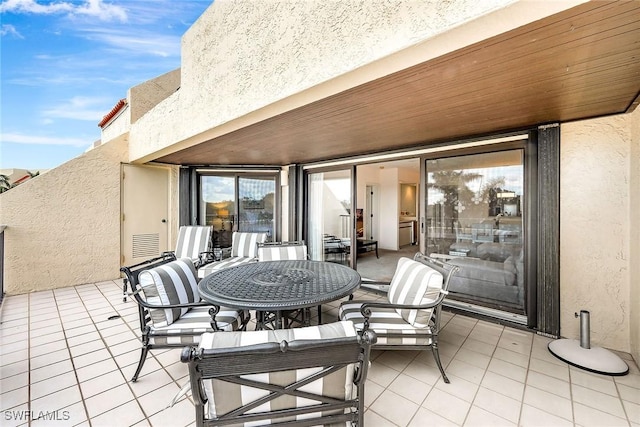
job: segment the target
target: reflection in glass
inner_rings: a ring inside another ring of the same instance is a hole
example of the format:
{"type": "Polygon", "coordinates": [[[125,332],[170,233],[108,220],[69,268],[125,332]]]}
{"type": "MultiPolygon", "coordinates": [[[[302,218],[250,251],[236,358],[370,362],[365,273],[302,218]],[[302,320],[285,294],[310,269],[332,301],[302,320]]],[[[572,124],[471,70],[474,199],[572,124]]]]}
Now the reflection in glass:
{"type": "Polygon", "coordinates": [[[275,201],[275,180],[272,178],[241,178],[239,180],[239,211],[238,230],[250,232],[266,232],[269,240],[274,233],[275,201]]]}
{"type": "Polygon", "coordinates": [[[250,177],[202,175],[200,179],[200,217],[204,219],[204,225],[213,225],[213,247],[232,247],[232,231],[266,232],[271,239],[274,234],[275,214],[275,194],[276,184],[275,177],[250,177]]]}
{"type": "Polygon", "coordinates": [[[460,271],[450,285],[450,298],[523,314],[525,289],[524,276],[522,203],[524,199],[523,150],[510,150],[508,151],[427,160],[427,252],[449,260],[453,264],[460,266],[460,271]]]}
{"type": "Polygon", "coordinates": [[[201,218],[204,218],[204,225],[213,225],[213,247],[230,247],[235,223],[235,178],[231,176],[201,176],[201,198],[200,202],[201,212],[201,218]]]}
{"type": "Polygon", "coordinates": [[[314,260],[324,260],[334,262],[347,263],[350,246],[351,220],[351,179],[349,171],[332,171],[334,172],[314,173],[308,175],[309,195],[309,211],[308,246],[310,258],[314,260]]]}

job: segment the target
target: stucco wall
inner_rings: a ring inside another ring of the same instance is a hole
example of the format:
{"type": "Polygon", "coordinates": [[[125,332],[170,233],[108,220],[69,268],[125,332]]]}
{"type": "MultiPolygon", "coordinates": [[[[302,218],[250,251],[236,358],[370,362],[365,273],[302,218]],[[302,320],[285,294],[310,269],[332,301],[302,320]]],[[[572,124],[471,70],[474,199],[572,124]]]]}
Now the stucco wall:
{"type": "Polygon", "coordinates": [[[130,104],[128,103],[110,122],[101,129],[101,137],[100,142],[105,143],[124,136],[128,133],[131,127],[131,121],[130,104]]]}
{"type": "Polygon", "coordinates": [[[640,107],[627,119],[631,121],[630,191],[630,208],[631,228],[630,239],[631,245],[630,252],[631,256],[630,269],[631,295],[631,308],[630,312],[631,326],[631,352],[637,364],[640,364],[640,107]]]}
{"type": "MultiPolygon", "coordinates": [[[[151,112],[140,119],[131,129],[131,160],[135,161],[175,143],[195,143],[208,139],[197,135],[296,94],[456,27],[490,12],[512,4],[516,0],[486,0],[428,1],[402,0],[391,2],[363,0],[333,2],[315,1],[282,1],[216,0],[182,38],[182,76],[180,90],[162,102],[151,112]]],[[[508,25],[517,22],[523,16],[513,16],[508,25]]],[[[472,31],[468,42],[472,42],[479,31],[472,31]]],[[[499,31],[497,24],[486,27],[499,31]]]]}
{"type": "Polygon", "coordinates": [[[631,171],[638,169],[637,140],[632,141],[632,126],[637,129],[640,113],[620,115],[592,120],[563,124],[561,128],[561,226],[560,244],[561,336],[579,339],[579,322],[573,315],[583,309],[591,312],[591,345],[631,352],[631,331],[637,331],[640,321],[636,299],[633,304],[630,295],[638,293],[636,281],[632,287],[633,271],[640,262],[638,255],[638,241],[631,242],[631,230],[638,228],[637,202],[633,213],[630,194],[638,194],[637,177],[633,181],[631,171]]]}
{"type": "Polygon", "coordinates": [[[133,87],[129,90],[128,97],[131,108],[130,119],[133,124],[141,117],[162,101],[177,91],[181,84],[181,70],[177,69],[150,80],[133,87]]]}
{"type": "Polygon", "coordinates": [[[180,68],[151,79],[129,89],[127,95],[127,104],[101,131],[101,142],[105,143],[129,133],[131,125],[161,102],[176,92],[180,86],[181,76],[180,68]]]}
{"type": "Polygon", "coordinates": [[[0,224],[6,225],[5,236],[5,292],[10,295],[119,278],[120,256],[120,163],[127,160],[127,142],[122,138],[100,146],[7,192],[0,194],[0,224]]]}

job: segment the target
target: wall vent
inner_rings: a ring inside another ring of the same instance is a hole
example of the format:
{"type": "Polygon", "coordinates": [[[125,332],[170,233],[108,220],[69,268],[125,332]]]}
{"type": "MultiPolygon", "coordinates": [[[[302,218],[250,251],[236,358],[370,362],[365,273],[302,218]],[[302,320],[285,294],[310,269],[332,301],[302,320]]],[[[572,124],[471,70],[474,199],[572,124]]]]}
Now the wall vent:
{"type": "Polygon", "coordinates": [[[159,255],[159,234],[155,233],[156,234],[141,234],[133,235],[132,255],[133,259],[145,257],[148,258],[155,257],[159,255]]]}

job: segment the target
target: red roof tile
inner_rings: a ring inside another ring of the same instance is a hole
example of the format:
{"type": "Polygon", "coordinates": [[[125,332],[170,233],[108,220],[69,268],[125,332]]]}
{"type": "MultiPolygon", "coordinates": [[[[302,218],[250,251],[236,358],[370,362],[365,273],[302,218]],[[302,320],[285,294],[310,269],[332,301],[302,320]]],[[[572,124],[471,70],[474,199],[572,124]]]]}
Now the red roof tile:
{"type": "Polygon", "coordinates": [[[124,99],[119,100],[118,102],[107,115],[106,114],[97,126],[102,127],[110,121],[117,113],[119,111],[126,105],[126,99],[122,98],[124,99]]]}

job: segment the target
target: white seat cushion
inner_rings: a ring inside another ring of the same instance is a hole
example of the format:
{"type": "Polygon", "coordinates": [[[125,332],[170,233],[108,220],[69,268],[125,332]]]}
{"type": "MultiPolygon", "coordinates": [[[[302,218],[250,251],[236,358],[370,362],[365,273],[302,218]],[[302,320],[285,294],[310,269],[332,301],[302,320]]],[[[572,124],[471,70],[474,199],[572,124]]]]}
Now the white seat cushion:
{"type": "MultiPolygon", "coordinates": [[[[210,307],[199,307],[190,310],[170,325],[161,327],[152,327],[150,334],[150,344],[155,345],[186,345],[199,344],[202,333],[214,332],[211,326],[211,317],[209,314],[210,307]]],[[[248,318],[249,312],[232,308],[220,307],[220,311],[216,315],[216,324],[219,329],[223,331],[228,331],[237,330],[242,323],[243,319],[248,318]]]]}
{"type": "Polygon", "coordinates": [[[272,246],[266,246],[258,247],[258,260],[261,261],[296,260],[307,260],[307,245],[274,245],[272,246]]]}
{"type": "Polygon", "coordinates": [[[232,246],[231,257],[240,257],[257,258],[257,244],[266,242],[267,237],[266,233],[236,232],[235,232],[232,235],[232,246]]]}
{"type": "MultiPolygon", "coordinates": [[[[372,308],[372,314],[369,319],[369,329],[377,333],[377,345],[430,345],[432,341],[430,327],[425,327],[417,328],[411,325],[393,308],[372,308]],[[400,337],[388,337],[384,335],[392,333],[397,334],[404,334],[400,337]]],[[[361,331],[364,327],[364,317],[360,310],[363,303],[373,301],[356,301],[355,300],[342,303],[339,309],[339,319],[353,322],[356,328],[361,331]]]]}
{"type": "MultiPolygon", "coordinates": [[[[414,305],[424,305],[435,301],[438,297],[443,285],[443,277],[440,272],[422,263],[403,257],[398,262],[397,267],[390,285],[388,295],[389,302],[393,304],[414,305]]],[[[398,313],[411,325],[418,328],[428,326],[433,309],[418,310],[416,309],[396,309],[398,313]]]]}
{"type": "MultiPolygon", "coordinates": [[[[139,283],[142,289],[142,293],[147,303],[151,305],[168,305],[192,303],[200,301],[195,268],[190,258],[182,258],[139,273],[139,283]]],[[[172,308],[170,309],[149,309],[152,322],[155,327],[169,326],[187,312],[189,308],[172,308]]]]}
{"type": "Polygon", "coordinates": [[[198,261],[200,257],[200,253],[208,251],[211,239],[212,230],[212,226],[181,226],[179,230],[175,253],[176,258],[189,258],[194,262],[198,261]]]}

